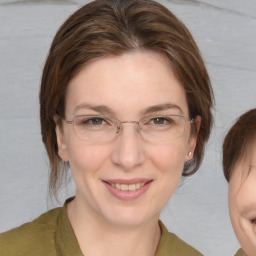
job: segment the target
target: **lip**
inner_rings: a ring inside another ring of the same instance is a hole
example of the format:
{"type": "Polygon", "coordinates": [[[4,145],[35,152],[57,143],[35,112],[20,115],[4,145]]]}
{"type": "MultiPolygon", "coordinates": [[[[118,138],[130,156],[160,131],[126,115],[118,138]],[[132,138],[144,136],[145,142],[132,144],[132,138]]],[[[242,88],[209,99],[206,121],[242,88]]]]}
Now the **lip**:
{"type": "Polygon", "coordinates": [[[136,179],[128,179],[130,180],[122,179],[116,179],[102,180],[102,181],[110,193],[110,194],[119,199],[124,200],[133,200],[138,198],[141,196],[148,190],[151,185],[153,181],[154,180],[148,179],[134,178],[136,179]],[[144,185],[137,189],[133,191],[126,190],[126,191],[121,190],[116,188],[116,187],[111,186],[111,183],[118,184],[125,184],[127,185],[141,183],[145,183],[144,185]]]}
{"type": "Polygon", "coordinates": [[[131,184],[140,183],[147,183],[151,181],[152,181],[152,179],[140,178],[135,178],[131,179],[109,179],[103,180],[103,182],[112,183],[127,184],[127,185],[131,184]]]}

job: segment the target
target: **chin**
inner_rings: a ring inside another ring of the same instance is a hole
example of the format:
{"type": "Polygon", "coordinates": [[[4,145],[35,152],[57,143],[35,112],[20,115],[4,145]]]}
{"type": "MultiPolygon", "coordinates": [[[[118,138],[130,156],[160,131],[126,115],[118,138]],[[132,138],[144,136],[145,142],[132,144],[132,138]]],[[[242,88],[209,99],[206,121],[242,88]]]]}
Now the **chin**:
{"type": "Polygon", "coordinates": [[[131,209],[130,207],[129,207],[117,210],[113,213],[109,213],[107,218],[109,222],[117,226],[130,227],[135,227],[144,224],[153,220],[158,221],[159,215],[157,214],[153,215],[149,215],[144,209],[144,212],[140,211],[140,209],[136,208],[131,209]]]}

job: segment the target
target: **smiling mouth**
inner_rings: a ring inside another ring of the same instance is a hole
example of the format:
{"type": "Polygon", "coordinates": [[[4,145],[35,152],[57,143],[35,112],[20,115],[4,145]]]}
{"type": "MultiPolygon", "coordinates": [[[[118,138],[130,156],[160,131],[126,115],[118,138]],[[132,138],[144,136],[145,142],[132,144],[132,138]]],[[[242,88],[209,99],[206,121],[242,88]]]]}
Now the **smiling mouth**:
{"type": "Polygon", "coordinates": [[[120,179],[113,179],[109,180],[102,180],[106,185],[107,188],[110,193],[111,194],[115,197],[122,200],[133,200],[138,198],[144,194],[150,188],[151,184],[154,181],[151,179],[132,179],[128,180],[120,179]]]}
{"type": "Polygon", "coordinates": [[[113,187],[123,191],[137,191],[135,190],[139,189],[147,183],[144,182],[142,183],[127,184],[113,183],[108,183],[113,187]]]}
{"type": "Polygon", "coordinates": [[[153,181],[154,180],[146,179],[137,179],[127,181],[123,180],[103,180],[103,182],[104,182],[110,186],[118,190],[123,191],[135,191],[139,190],[153,181]]]}

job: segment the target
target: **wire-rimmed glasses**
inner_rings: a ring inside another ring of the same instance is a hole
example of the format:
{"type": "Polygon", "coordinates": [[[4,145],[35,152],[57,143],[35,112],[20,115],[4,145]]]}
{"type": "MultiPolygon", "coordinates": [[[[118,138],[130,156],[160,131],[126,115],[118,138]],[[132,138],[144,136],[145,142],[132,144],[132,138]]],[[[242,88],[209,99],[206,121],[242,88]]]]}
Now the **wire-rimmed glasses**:
{"type": "Polygon", "coordinates": [[[186,123],[193,123],[194,119],[187,119],[180,115],[161,115],[144,117],[138,121],[121,121],[117,119],[107,115],[79,115],[74,117],[72,121],[64,120],[64,121],[69,124],[73,125],[74,132],[78,138],[84,141],[89,142],[101,143],[102,142],[109,142],[116,138],[121,131],[124,124],[131,123],[137,125],[137,131],[141,134],[142,138],[148,141],[161,143],[170,141],[178,138],[182,136],[184,132],[186,123]]]}

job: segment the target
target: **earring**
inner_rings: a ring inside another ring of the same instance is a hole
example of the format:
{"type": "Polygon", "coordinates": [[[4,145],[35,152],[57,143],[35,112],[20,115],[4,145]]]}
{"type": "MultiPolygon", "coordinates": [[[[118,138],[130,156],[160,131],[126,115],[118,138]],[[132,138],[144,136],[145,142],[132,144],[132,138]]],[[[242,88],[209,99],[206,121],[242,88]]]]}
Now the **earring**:
{"type": "Polygon", "coordinates": [[[192,152],[190,150],[188,153],[189,158],[192,154],[192,152]]]}

